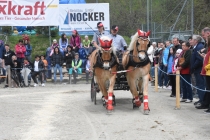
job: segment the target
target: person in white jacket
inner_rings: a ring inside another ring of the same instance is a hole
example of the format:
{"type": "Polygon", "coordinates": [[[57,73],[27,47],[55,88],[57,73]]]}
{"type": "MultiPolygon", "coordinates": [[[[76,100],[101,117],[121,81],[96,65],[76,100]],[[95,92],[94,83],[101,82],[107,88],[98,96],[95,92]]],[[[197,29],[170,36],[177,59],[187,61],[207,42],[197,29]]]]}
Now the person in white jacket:
{"type": "Polygon", "coordinates": [[[156,42],[152,42],[152,45],[148,48],[147,53],[151,63],[150,76],[150,80],[153,81],[155,80],[153,80],[154,76],[154,57],[153,59],[154,55],[154,51],[155,53],[157,43],[156,42]]]}

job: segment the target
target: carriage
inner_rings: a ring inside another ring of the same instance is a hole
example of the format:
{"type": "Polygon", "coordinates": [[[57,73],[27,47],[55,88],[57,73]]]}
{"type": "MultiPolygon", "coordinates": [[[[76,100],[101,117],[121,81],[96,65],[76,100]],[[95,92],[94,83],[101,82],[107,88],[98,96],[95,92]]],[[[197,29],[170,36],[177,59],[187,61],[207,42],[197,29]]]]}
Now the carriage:
{"type": "Polygon", "coordinates": [[[105,36],[105,37],[99,38],[101,48],[99,50],[95,50],[91,55],[91,65],[93,72],[91,83],[91,101],[96,105],[96,98],[97,94],[101,91],[103,95],[101,99],[102,99],[103,104],[109,112],[115,108],[112,106],[116,105],[115,96],[113,93],[114,90],[130,90],[133,96],[132,102],[133,104],[133,108],[137,108],[141,106],[141,102],[144,102],[144,113],[148,115],[150,110],[148,104],[148,84],[149,78],[150,62],[147,54],[147,50],[149,45],[149,36],[150,32],[144,32],[138,29],[138,32],[134,35],[129,46],[128,51],[122,54],[122,63],[119,63],[119,57],[117,57],[116,52],[112,46],[112,40],[105,36]]]}

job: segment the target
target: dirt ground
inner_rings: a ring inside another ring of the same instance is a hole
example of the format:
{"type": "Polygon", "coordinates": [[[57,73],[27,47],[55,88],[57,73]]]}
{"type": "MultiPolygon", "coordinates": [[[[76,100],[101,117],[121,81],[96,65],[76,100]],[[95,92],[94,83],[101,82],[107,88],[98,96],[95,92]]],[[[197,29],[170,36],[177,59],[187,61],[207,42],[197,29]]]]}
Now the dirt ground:
{"type": "Polygon", "coordinates": [[[102,105],[101,96],[100,92],[97,96],[97,105],[93,104],[90,99],[90,84],[82,84],[80,83],[75,85],[63,84],[55,84],[47,83],[45,87],[13,88],[2,88],[4,84],[0,84],[0,140],[84,140],[162,140],[210,140],[210,115],[204,113],[203,110],[199,110],[195,109],[193,103],[181,103],[181,110],[175,110],[175,98],[169,97],[171,91],[162,89],[157,92],[154,92],[154,87],[149,87],[149,105],[151,110],[150,115],[143,115],[143,106],[138,109],[133,110],[132,106],[131,97],[132,97],[129,91],[115,91],[116,101],[117,104],[114,111],[109,115],[106,110],[102,105]]]}

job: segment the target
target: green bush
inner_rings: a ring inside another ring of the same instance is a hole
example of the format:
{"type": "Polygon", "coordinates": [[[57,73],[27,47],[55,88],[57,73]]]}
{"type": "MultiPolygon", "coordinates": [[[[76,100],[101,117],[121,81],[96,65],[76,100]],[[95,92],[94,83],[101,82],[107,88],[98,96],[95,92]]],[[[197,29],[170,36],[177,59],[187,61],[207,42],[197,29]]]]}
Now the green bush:
{"type": "Polygon", "coordinates": [[[5,34],[10,35],[12,34],[12,27],[10,26],[3,26],[2,28],[2,32],[5,34]]]}
{"type": "Polygon", "coordinates": [[[56,37],[57,36],[59,31],[57,30],[59,29],[54,29],[56,30],[51,30],[51,37],[56,37]]]}

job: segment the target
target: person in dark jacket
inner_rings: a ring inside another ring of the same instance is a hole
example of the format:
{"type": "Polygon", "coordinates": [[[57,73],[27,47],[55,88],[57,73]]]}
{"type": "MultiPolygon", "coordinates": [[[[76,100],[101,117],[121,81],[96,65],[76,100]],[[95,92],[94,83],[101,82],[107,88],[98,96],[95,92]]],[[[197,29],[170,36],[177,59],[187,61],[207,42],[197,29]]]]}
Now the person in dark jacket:
{"type": "Polygon", "coordinates": [[[39,79],[41,82],[41,86],[43,86],[44,88],[45,84],[43,83],[42,76],[42,72],[44,69],[44,64],[38,55],[37,56],[36,54],[34,63],[33,67],[32,78],[35,84],[34,85],[35,88],[38,84],[36,76],[37,78],[37,75],[39,75],[39,79]]]}
{"type": "Polygon", "coordinates": [[[21,63],[18,61],[16,56],[14,55],[12,56],[11,69],[11,77],[14,81],[15,82],[17,87],[21,87],[20,86],[22,87],[23,85],[20,70],[21,72],[21,63]]]}
{"type": "Polygon", "coordinates": [[[67,53],[66,51],[65,56],[66,68],[69,73],[69,70],[72,66],[72,61],[74,58],[75,52],[74,54],[73,47],[69,45],[67,47],[67,53]]]}
{"type": "Polygon", "coordinates": [[[5,88],[8,87],[9,82],[8,84],[9,80],[10,82],[11,77],[8,77],[8,74],[11,69],[10,68],[12,64],[12,56],[16,54],[11,50],[10,51],[10,46],[8,44],[4,44],[6,45],[3,47],[5,47],[5,51],[3,53],[3,62],[2,60],[3,66],[2,67],[6,70],[7,76],[5,88]]]}
{"type": "Polygon", "coordinates": [[[60,52],[58,47],[55,47],[54,50],[54,52],[52,56],[51,57],[51,62],[54,68],[54,82],[56,85],[56,76],[57,70],[59,70],[60,76],[60,83],[62,83],[63,78],[62,69],[63,61],[63,57],[61,53],[60,52]]]}
{"type": "Polygon", "coordinates": [[[174,39],[173,37],[173,45],[175,48],[175,53],[178,49],[182,49],[182,47],[179,42],[179,38],[175,37],[174,39]]]}
{"type": "Polygon", "coordinates": [[[196,83],[196,87],[200,89],[202,89],[200,90],[197,90],[198,98],[199,96],[199,101],[197,102],[195,102],[195,107],[201,109],[199,108],[203,108],[203,100],[205,93],[204,91],[200,91],[203,90],[205,90],[205,82],[204,78],[201,74],[200,75],[203,64],[203,59],[199,54],[198,52],[202,49],[203,49],[204,45],[201,41],[203,39],[198,35],[193,35],[192,38],[192,43],[193,47],[191,59],[191,65],[190,69],[191,73],[193,73],[195,77],[196,83]]]}
{"type": "Polygon", "coordinates": [[[190,43],[188,42],[183,42],[182,44],[182,48],[183,50],[180,56],[180,58],[184,57],[184,60],[183,64],[180,65],[178,64],[177,70],[181,70],[180,71],[182,77],[181,80],[182,80],[181,84],[183,92],[183,96],[181,100],[181,102],[189,103],[192,102],[193,98],[192,94],[191,81],[190,66],[191,52],[190,47],[190,43]]]}
{"type": "Polygon", "coordinates": [[[32,46],[29,44],[28,40],[25,40],[24,43],[26,49],[25,56],[26,57],[28,61],[32,61],[31,60],[32,46]]]}

